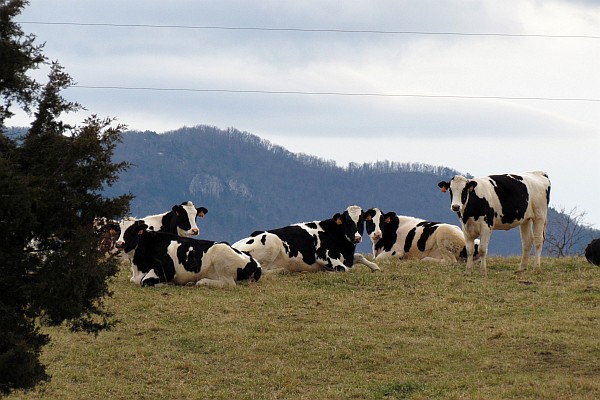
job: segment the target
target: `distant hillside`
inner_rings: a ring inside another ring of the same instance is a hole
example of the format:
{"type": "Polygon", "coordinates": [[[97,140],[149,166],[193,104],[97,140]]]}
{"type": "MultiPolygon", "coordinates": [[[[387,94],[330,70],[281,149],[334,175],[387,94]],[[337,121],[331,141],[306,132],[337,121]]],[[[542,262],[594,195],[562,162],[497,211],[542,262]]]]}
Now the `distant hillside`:
{"type": "MultiPolygon", "coordinates": [[[[270,229],[298,222],[325,219],[354,203],[366,209],[372,207],[441,222],[459,224],[455,214],[450,211],[448,195],[440,192],[436,184],[441,180],[449,178],[458,172],[449,168],[417,164],[407,164],[384,161],[373,164],[352,164],[347,168],[338,167],[335,162],[303,154],[296,154],[251,134],[233,129],[222,130],[211,126],[197,126],[160,134],[153,132],[127,132],[115,152],[115,161],[126,160],[134,164],[106,194],[110,196],[128,192],[136,196],[132,203],[132,214],[140,217],[169,209],[175,204],[188,200],[208,208],[209,214],[199,221],[202,238],[233,242],[259,229],[270,229]]],[[[517,228],[509,232],[494,232],[490,247],[490,253],[502,255],[520,254],[520,240],[517,228]]],[[[370,252],[370,242],[367,238],[358,251],[370,252]]],[[[551,216],[557,214],[551,209],[551,216]]]]}

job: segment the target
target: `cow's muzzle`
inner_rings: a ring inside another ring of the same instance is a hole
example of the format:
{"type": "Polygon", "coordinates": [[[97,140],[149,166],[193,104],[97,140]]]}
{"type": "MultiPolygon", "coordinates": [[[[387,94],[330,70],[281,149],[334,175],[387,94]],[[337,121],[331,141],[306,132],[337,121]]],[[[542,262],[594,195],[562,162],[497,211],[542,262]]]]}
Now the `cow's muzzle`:
{"type": "Polygon", "coordinates": [[[456,212],[460,211],[460,205],[456,204],[452,204],[451,208],[452,210],[452,211],[456,212]]]}
{"type": "Polygon", "coordinates": [[[361,243],[362,239],[362,236],[357,234],[358,235],[355,235],[353,242],[355,244],[361,243]]]}

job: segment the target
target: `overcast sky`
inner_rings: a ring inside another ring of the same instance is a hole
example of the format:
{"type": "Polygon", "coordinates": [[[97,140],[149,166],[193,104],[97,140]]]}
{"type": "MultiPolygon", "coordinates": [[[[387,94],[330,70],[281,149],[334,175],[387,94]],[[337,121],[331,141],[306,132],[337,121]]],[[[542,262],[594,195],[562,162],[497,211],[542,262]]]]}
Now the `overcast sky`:
{"type": "MultiPolygon", "coordinates": [[[[100,117],[115,117],[131,129],[161,132],[202,124],[247,131],[291,150],[334,160],[340,165],[385,160],[447,166],[475,176],[545,169],[552,181],[551,206],[588,212],[585,221],[600,229],[600,160],[600,0],[482,0],[268,1],[216,0],[212,1],[102,0],[32,0],[18,18],[25,32],[36,34],[50,60],[58,60],[81,87],[69,89],[63,93],[100,117]],[[115,89],[89,87],[120,87],[115,89]]],[[[28,123],[27,117],[19,114],[8,125],[22,126],[28,123]]],[[[82,122],[84,115],[73,115],[71,121],[82,122]]],[[[402,203],[394,210],[402,213],[402,203]]]]}

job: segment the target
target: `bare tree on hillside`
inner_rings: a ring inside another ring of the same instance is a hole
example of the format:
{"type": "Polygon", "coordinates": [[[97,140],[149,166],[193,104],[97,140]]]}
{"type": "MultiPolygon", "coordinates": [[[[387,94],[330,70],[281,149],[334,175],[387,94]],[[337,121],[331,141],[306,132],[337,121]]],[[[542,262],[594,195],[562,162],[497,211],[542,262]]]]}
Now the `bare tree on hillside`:
{"type": "Polygon", "coordinates": [[[551,256],[562,257],[578,255],[582,254],[582,248],[578,248],[578,244],[585,238],[586,231],[592,228],[591,224],[584,221],[587,214],[586,210],[579,210],[576,205],[568,211],[563,206],[559,206],[556,210],[558,214],[556,219],[549,220],[548,226],[546,232],[545,245],[546,249],[551,256]]]}

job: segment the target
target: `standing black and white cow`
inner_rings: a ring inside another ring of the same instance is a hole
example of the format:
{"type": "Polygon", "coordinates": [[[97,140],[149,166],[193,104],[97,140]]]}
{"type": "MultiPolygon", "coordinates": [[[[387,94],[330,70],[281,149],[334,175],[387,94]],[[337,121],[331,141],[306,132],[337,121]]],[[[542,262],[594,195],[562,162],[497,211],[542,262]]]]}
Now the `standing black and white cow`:
{"type": "MultiPolygon", "coordinates": [[[[292,272],[311,271],[345,271],[351,268],[355,261],[355,252],[356,246],[362,239],[362,234],[364,227],[362,211],[359,206],[350,206],[344,212],[335,214],[331,219],[302,223],[267,231],[256,231],[249,237],[237,242],[232,245],[239,250],[247,252],[257,259],[265,270],[284,270],[292,272]]],[[[372,271],[379,271],[379,267],[375,264],[356,254],[356,260],[367,265],[372,271]]]]}
{"type": "MultiPolygon", "coordinates": [[[[460,228],[450,224],[433,222],[407,216],[399,216],[394,212],[383,213],[379,208],[373,208],[365,211],[365,220],[366,230],[373,244],[373,254],[376,261],[387,258],[414,259],[425,261],[430,261],[455,263],[467,257],[464,236],[460,228]]],[[[478,240],[476,240],[476,246],[475,256],[477,256],[478,240]]]]}
{"type": "Polygon", "coordinates": [[[480,237],[479,253],[481,260],[481,273],[486,276],[486,258],[492,230],[509,230],[519,225],[522,243],[522,256],[518,272],[526,271],[533,242],[535,251],[534,271],[541,271],[541,256],[545,233],[551,184],[546,173],[539,171],[525,173],[494,175],[472,179],[459,175],[454,176],[449,182],[441,181],[438,185],[443,192],[450,190],[451,202],[451,210],[457,213],[461,222],[467,250],[467,273],[471,273],[473,265],[474,239],[480,237]]]}
{"type": "Polygon", "coordinates": [[[592,264],[600,266],[600,238],[596,238],[598,239],[593,239],[586,247],[585,252],[585,256],[587,261],[592,264]]]}
{"type": "Polygon", "coordinates": [[[257,281],[261,275],[261,266],[249,255],[235,249],[225,242],[216,242],[179,236],[168,233],[148,231],[148,225],[139,219],[129,226],[123,234],[124,240],[123,248],[125,252],[132,255],[132,269],[133,273],[132,282],[144,286],[152,286],[157,284],[170,282],[182,285],[194,283],[198,286],[230,287],[236,285],[236,281],[247,280],[257,281]]]}

